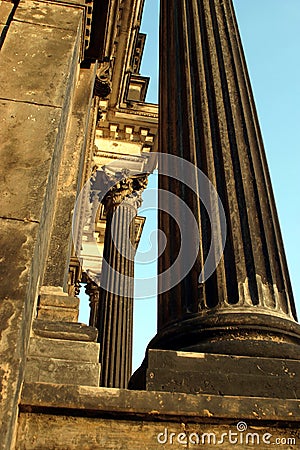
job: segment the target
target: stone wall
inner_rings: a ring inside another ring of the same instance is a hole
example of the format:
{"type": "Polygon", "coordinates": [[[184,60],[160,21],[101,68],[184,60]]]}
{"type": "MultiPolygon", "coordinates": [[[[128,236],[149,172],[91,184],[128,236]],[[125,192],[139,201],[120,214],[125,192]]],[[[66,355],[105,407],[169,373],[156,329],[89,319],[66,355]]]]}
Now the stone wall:
{"type": "Polygon", "coordinates": [[[18,3],[0,2],[1,47],[0,56],[0,116],[1,168],[0,185],[2,196],[0,217],[1,227],[0,245],[1,249],[1,292],[0,315],[1,358],[0,367],[0,433],[1,437],[0,448],[9,449],[13,442],[18,403],[23,379],[27,347],[32,319],[35,314],[38,291],[43,278],[54,214],[59,170],[66,141],[66,134],[72,113],[74,95],[78,77],[83,48],[86,7],[84,1],[56,2],[22,0],[18,3]]]}

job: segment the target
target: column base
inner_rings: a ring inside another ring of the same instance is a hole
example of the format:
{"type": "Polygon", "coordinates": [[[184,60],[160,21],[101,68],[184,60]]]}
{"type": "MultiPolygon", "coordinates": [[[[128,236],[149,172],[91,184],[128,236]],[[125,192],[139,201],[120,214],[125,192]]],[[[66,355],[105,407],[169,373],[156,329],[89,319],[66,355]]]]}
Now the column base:
{"type": "MultiPolygon", "coordinates": [[[[291,360],[299,362],[298,377],[300,373],[300,325],[294,321],[275,316],[265,314],[237,313],[207,315],[203,317],[197,316],[172,324],[159,332],[148,345],[145,359],[139,369],[132,375],[129,385],[129,389],[145,389],[149,386],[154,389],[154,385],[150,384],[151,380],[147,378],[152,369],[162,368],[163,360],[157,365],[151,366],[154,357],[150,358],[150,352],[163,350],[172,351],[175,355],[179,352],[185,352],[190,363],[186,371],[181,369],[182,358],[177,360],[179,366],[173,370],[186,373],[174,378],[175,384],[181,388],[181,382],[194,389],[191,379],[201,378],[202,374],[200,365],[193,366],[196,355],[201,355],[227,357],[226,361],[235,358],[248,357],[252,365],[260,365],[260,361],[267,359],[276,363],[277,371],[273,378],[276,385],[284,361],[291,360]]],[[[234,364],[226,374],[237,374],[234,364]]],[[[215,372],[222,374],[222,367],[215,364],[215,372]]],[[[162,375],[161,385],[165,386],[167,378],[162,375]]],[[[175,374],[170,372],[169,379],[175,374]]],[[[251,389],[256,387],[252,382],[251,389]]],[[[202,362],[203,357],[198,356],[202,362]]]]}
{"type": "Polygon", "coordinates": [[[300,359],[300,327],[299,323],[281,316],[272,315],[265,313],[255,313],[245,310],[242,312],[214,312],[187,318],[161,329],[149,344],[148,348],[222,354],[248,356],[260,356],[264,357],[300,359]]]}

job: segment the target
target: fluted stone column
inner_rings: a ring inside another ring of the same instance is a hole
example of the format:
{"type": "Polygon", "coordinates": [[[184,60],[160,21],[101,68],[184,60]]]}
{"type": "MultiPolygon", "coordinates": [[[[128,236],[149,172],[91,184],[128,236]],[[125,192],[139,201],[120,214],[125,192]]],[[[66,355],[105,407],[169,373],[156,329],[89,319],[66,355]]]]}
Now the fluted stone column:
{"type": "MultiPolygon", "coordinates": [[[[158,332],[147,348],[196,352],[206,352],[211,354],[299,358],[300,326],[296,322],[296,312],[263,144],[239,33],[231,0],[161,0],[160,67],[160,152],[180,157],[192,163],[195,167],[194,182],[196,192],[198,184],[196,168],[200,169],[215,186],[224,207],[227,225],[227,235],[224,253],[212,276],[202,283],[198,281],[211,244],[211,225],[201,200],[201,184],[198,196],[179,181],[181,165],[176,163],[172,169],[175,178],[164,176],[170,164],[163,156],[159,161],[159,188],[177,195],[192,211],[199,226],[200,250],[192,268],[185,278],[174,287],[165,291],[166,276],[159,279],[158,320],[158,332]]],[[[180,227],[165,211],[180,210],[179,201],[159,193],[159,226],[168,238],[165,250],[159,259],[159,274],[172,266],[180,250],[180,227]]],[[[140,371],[147,365],[156,369],[170,367],[171,361],[158,363],[151,359],[145,362],[140,371]]],[[[159,388],[159,382],[155,385],[157,373],[148,369],[149,382],[155,390],[159,388]]],[[[210,206],[217,222],[219,213],[217,205],[212,202],[210,206]]],[[[189,382],[188,378],[176,389],[185,389],[189,382]]],[[[188,245],[194,245],[192,236],[188,245]]],[[[133,386],[138,373],[133,378],[133,386]]],[[[170,373],[164,379],[170,379],[170,373]]]]}
{"type": "Polygon", "coordinates": [[[99,300],[99,287],[94,281],[90,280],[88,280],[85,291],[86,293],[89,297],[89,303],[90,309],[89,324],[90,326],[97,327],[98,322],[99,300]]]}
{"type": "Polygon", "coordinates": [[[104,199],[104,203],[107,217],[104,245],[103,264],[101,278],[97,328],[99,329],[100,355],[102,373],[100,386],[126,388],[131,374],[132,362],[133,306],[134,282],[135,231],[134,223],[138,208],[141,204],[141,193],[146,185],[146,177],[128,178],[118,183],[111,189],[104,199]]]}

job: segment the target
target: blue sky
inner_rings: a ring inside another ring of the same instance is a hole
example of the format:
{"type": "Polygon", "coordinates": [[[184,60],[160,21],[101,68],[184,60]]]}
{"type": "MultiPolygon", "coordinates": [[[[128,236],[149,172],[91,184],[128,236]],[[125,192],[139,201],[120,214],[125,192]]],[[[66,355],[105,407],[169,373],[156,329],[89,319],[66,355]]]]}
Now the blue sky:
{"type": "MultiPolygon", "coordinates": [[[[234,0],[234,3],[247,61],[266,150],[281,227],[298,312],[300,316],[300,283],[298,275],[300,240],[299,226],[300,220],[300,172],[300,147],[298,135],[300,127],[300,85],[299,81],[300,65],[299,43],[300,39],[299,25],[300,21],[300,0],[234,0]]],[[[141,74],[151,76],[147,102],[157,102],[158,66],[158,0],[146,0],[141,31],[148,34],[141,74]]],[[[156,331],[156,303],[154,298],[135,301],[134,356],[133,365],[135,369],[140,364],[147,344],[156,331]]],[[[149,234],[154,229],[155,213],[142,211],[143,216],[150,213],[139,250],[146,251],[150,249],[149,234]]],[[[152,271],[155,264],[148,268],[136,266],[137,277],[143,276],[143,271],[152,271]]],[[[149,185],[155,187],[155,177],[151,177],[149,185]]]]}

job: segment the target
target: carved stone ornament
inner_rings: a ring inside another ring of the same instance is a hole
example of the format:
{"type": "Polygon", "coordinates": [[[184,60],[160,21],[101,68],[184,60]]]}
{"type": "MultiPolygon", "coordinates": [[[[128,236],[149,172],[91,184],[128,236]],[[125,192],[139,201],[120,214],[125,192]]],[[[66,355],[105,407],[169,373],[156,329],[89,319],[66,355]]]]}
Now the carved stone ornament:
{"type": "Polygon", "coordinates": [[[147,175],[140,175],[126,178],[119,181],[114,185],[106,195],[102,201],[105,207],[106,211],[108,211],[112,208],[117,206],[125,200],[127,205],[128,204],[137,209],[141,206],[142,202],[141,196],[142,192],[146,187],[148,182],[147,175]]]}
{"type": "Polygon", "coordinates": [[[106,60],[101,63],[100,64],[96,75],[94,89],[94,95],[99,97],[100,99],[104,99],[108,97],[111,92],[111,62],[106,60]]]}
{"type": "Polygon", "coordinates": [[[87,283],[85,291],[88,296],[89,296],[90,306],[90,314],[89,325],[95,327],[99,326],[98,325],[98,318],[99,296],[99,286],[94,282],[90,279],[89,279],[87,283]]]}

